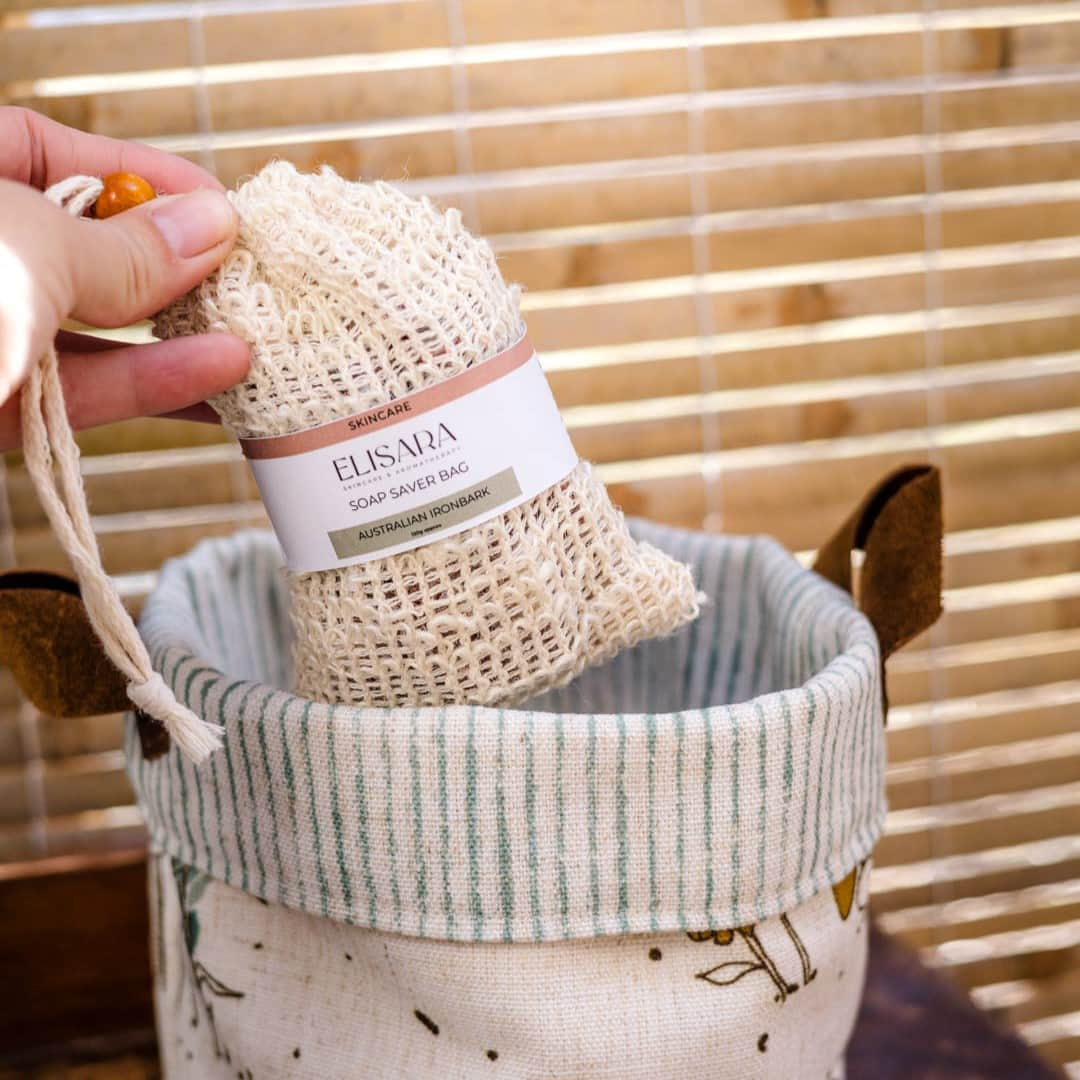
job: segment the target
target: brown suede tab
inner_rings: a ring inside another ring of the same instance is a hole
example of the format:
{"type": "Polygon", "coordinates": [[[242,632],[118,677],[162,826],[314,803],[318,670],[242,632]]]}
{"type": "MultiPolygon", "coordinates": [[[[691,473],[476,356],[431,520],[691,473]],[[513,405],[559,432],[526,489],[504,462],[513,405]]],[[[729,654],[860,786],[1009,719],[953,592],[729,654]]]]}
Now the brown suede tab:
{"type": "MultiPolygon", "coordinates": [[[[57,717],[81,717],[128,710],[131,706],[123,676],[107,657],[89,622],[76,581],[55,573],[19,570],[0,574],[0,663],[8,665],[25,696],[42,712],[57,717]]],[[[168,735],[157,721],[137,713],[138,729],[145,756],[154,758],[168,750],[168,735]]]]}
{"type": "Polygon", "coordinates": [[[130,707],[123,678],[105,654],[87,618],[77,583],[61,575],[29,571],[15,571],[0,575],[0,661],[8,665],[26,696],[42,711],[58,717],[79,717],[124,710],[130,707]]]}
{"type": "Polygon", "coordinates": [[[928,465],[903,466],[878,484],[817,554],[813,569],[846,591],[852,592],[851,554],[856,548],[866,552],[860,578],[859,605],[873,625],[879,639],[883,660],[936,621],[941,614],[943,521],[940,470],[928,465]]]}

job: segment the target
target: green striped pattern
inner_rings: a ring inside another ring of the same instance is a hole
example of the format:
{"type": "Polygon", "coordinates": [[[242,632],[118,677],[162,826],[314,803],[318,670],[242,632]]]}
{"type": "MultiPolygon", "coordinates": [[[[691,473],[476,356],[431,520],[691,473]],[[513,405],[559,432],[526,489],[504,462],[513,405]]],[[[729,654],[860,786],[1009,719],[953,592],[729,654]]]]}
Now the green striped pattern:
{"type": "Polygon", "coordinates": [[[225,749],[197,768],[173,751],[152,762],[142,759],[131,722],[127,734],[129,770],[156,849],[270,902],[353,924],[446,940],[534,941],[739,925],[777,915],[838,880],[870,853],[884,820],[884,740],[878,647],[872,629],[847,596],[803,568],[769,539],[712,537],[633,521],[635,535],[689,563],[709,599],[698,621],[667,639],[646,642],[518,710],[472,708],[373,710],[316,704],[289,694],[286,588],[274,539],[261,531],[206,542],[165,566],[141,624],[156,667],[188,706],[226,727],[225,749]]]}

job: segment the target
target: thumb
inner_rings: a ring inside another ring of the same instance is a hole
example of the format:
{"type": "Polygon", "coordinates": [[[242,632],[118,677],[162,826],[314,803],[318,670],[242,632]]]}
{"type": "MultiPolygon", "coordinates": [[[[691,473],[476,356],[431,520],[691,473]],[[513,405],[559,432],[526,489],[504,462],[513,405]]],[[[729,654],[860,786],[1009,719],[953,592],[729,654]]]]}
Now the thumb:
{"type": "Polygon", "coordinates": [[[150,316],[199,283],[221,263],[235,240],[238,224],[236,213],[224,194],[209,190],[199,190],[186,194],[159,198],[104,221],[70,218],[65,239],[72,284],[71,315],[87,324],[103,327],[119,327],[150,316]]]}

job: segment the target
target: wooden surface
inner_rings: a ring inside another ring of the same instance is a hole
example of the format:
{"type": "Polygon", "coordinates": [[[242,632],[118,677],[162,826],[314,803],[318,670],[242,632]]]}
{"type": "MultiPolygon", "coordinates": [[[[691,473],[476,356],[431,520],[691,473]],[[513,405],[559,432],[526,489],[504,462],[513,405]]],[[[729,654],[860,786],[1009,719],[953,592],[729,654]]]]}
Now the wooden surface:
{"type": "Polygon", "coordinates": [[[0,1057],[36,1048],[62,1047],[73,1042],[152,1028],[153,1020],[150,992],[145,858],[141,851],[102,856],[57,858],[34,864],[0,864],[0,971],[5,974],[4,1006],[0,1010],[0,1057]]]}
{"type": "Polygon", "coordinates": [[[872,933],[867,983],[857,1025],[847,1053],[847,1080],[1051,1080],[1059,1075],[1043,1062],[1017,1036],[995,1026],[958,988],[925,968],[911,951],[875,929],[872,933]]]}
{"type": "MultiPolygon", "coordinates": [[[[10,929],[0,937],[0,969],[9,973],[9,993],[0,1015],[0,1079],[73,1080],[148,1080],[159,1075],[152,1039],[145,867],[140,853],[123,853],[107,861],[54,860],[20,876],[0,870],[0,924],[10,929]]],[[[1015,1036],[996,1027],[960,990],[922,965],[911,951],[877,930],[873,931],[866,993],[848,1054],[848,1080],[1041,1080],[1058,1076],[1015,1036]]]]}

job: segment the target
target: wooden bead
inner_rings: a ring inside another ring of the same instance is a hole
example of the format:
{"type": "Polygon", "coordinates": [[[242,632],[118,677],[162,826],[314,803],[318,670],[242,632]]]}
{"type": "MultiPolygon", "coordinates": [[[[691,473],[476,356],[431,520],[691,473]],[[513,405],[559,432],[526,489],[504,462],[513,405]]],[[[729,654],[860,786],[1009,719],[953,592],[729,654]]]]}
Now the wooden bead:
{"type": "Polygon", "coordinates": [[[152,186],[143,178],[135,174],[124,172],[109,174],[103,178],[104,189],[94,205],[94,216],[99,219],[104,219],[155,198],[156,194],[152,186]]]}

